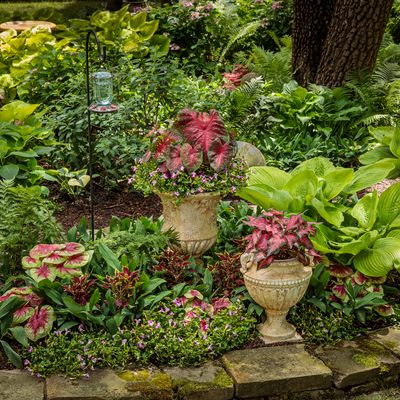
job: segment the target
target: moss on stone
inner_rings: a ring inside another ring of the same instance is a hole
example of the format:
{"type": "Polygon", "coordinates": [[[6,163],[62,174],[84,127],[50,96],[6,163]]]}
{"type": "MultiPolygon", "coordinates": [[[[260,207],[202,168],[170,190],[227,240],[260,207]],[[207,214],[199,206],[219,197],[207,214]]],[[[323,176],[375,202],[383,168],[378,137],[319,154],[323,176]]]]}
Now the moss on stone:
{"type": "Polygon", "coordinates": [[[129,382],[140,381],[146,381],[149,379],[150,375],[150,371],[146,370],[142,370],[142,371],[135,372],[135,373],[131,371],[126,371],[119,374],[118,375],[120,378],[124,380],[129,382]]]}
{"type": "Polygon", "coordinates": [[[386,354],[387,355],[391,354],[389,350],[387,350],[382,346],[375,342],[365,340],[360,343],[361,350],[362,349],[364,353],[357,354],[352,357],[359,364],[368,367],[372,368],[377,367],[383,368],[378,360],[378,356],[386,354]]]}
{"type": "Polygon", "coordinates": [[[178,396],[182,396],[187,395],[198,392],[204,392],[208,391],[212,389],[223,388],[233,386],[233,381],[228,375],[225,371],[219,371],[212,382],[200,382],[184,379],[182,378],[173,380],[172,383],[173,389],[177,392],[178,396]]]}
{"type": "Polygon", "coordinates": [[[383,344],[387,347],[391,348],[395,348],[397,347],[397,343],[389,342],[383,342],[383,344]]]}
{"type": "Polygon", "coordinates": [[[372,354],[366,353],[362,353],[364,354],[357,354],[353,356],[354,361],[360,365],[361,365],[372,368],[378,366],[379,364],[378,359],[377,361],[377,356],[372,354]]]}
{"type": "Polygon", "coordinates": [[[150,383],[152,385],[159,389],[164,390],[171,390],[172,387],[171,382],[171,377],[170,375],[159,372],[156,376],[156,377],[151,380],[150,383]]]}
{"type": "Polygon", "coordinates": [[[132,392],[140,392],[144,399],[149,400],[173,400],[173,394],[170,386],[168,390],[161,390],[153,386],[148,382],[135,382],[132,384],[126,386],[126,389],[132,392]]]}
{"type": "Polygon", "coordinates": [[[329,361],[326,365],[329,369],[333,370],[334,368],[333,364],[330,362],[329,361]]]}

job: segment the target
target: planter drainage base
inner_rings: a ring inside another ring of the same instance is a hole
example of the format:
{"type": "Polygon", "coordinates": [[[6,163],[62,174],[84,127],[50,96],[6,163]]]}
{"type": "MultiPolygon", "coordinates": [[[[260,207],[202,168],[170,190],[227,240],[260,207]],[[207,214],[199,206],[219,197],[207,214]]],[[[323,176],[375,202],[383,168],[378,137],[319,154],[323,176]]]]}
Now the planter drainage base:
{"type": "Polygon", "coordinates": [[[285,342],[299,342],[303,341],[303,339],[296,331],[295,335],[290,338],[286,339],[284,339],[274,338],[263,335],[259,338],[266,344],[269,344],[285,342]]]}

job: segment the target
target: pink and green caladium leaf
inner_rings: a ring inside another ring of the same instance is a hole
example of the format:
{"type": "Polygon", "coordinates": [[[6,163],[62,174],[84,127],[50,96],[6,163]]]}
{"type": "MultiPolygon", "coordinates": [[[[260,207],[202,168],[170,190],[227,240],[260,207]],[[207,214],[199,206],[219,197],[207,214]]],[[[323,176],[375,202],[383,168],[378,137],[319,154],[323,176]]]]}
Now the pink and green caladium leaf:
{"type": "Polygon", "coordinates": [[[34,308],[29,306],[26,306],[22,307],[14,313],[13,318],[13,322],[11,322],[15,325],[20,324],[30,318],[34,313],[34,308]]]}
{"type": "Polygon", "coordinates": [[[184,165],[190,174],[195,171],[202,165],[203,161],[203,154],[200,144],[193,147],[188,143],[183,144],[180,152],[180,156],[184,165]]]}
{"type": "Polygon", "coordinates": [[[391,305],[387,304],[385,305],[384,305],[373,307],[373,311],[374,310],[379,314],[386,317],[395,314],[394,311],[394,310],[391,305]]]}
{"type": "Polygon", "coordinates": [[[67,258],[68,257],[66,257],[59,255],[57,251],[56,251],[44,258],[42,262],[49,264],[61,264],[65,262],[67,258]]]}
{"type": "Polygon", "coordinates": [[[377,277],[368,277],[370,285],[371,284],[376,284],[380,285],[384,283],[386,280],[387,279],[387,275],[383,275],[385,276],[377,277]]]}
{"type": "Polygon", "coordinates": [[[358,271],[357,270],[353,276],[355,283],[359,285],[363,285],[367,283],[368,282],[368,278],[365,275],[358,271]]]}
{"type": "Polygon", "coordinates": [[[337,263],[332,263],[331,267],[329,269],[330,275],[334,277],[341,278],[345,278],[350,276],[353,275],[353,271],[350,267],[337,263]]]}
{"type": "Polygon", "coordinates": [[[229,299],[225,298],[219,298],[217,299],[212,299],[211,302],[214,308],[214,314],[218,314],[219,311],[222,310],[229,308],[230,305],[232,304],[229,299]]]}
{"type": "Polygon", "coordinates": [[[144,155],[143,158],[143,163],[147,163],[145,162],[149,161],[150,158],[152,154],[149,148],[144,155]]]}
{"type": "Polygon", "coordinates": [[[50,264],[42,263],[39,268],[32,269],[30,270],[31,276],[36,282],[38,282],[44,279],[48,279],[52,282],[56,278],[54,266],[50,264]]]}
{"type": "Polygon", "coordinates": [[[30,257],[34,258],[34,259],[46,257],[54,252],[54,251],[63,249],[66,246],[63,244],[38,244],[29,253],[30,257]]]}
{"type": "MultiPolygon", "coordinates": [[[[228,133],[225,128],[223,121],[219,115],[215,110],[211,110],[209,114],[205,113],[201,113],[197,111],[188,109],[184,109],[179,112],[178,119],[178,124],[182,130],[185,141],[193,146],[200,145],[203,152],[203,157],[204,163],[209,164],[209,150],[212,143],[217,139],[229,142],[230,138],[228,133]]],[[[232,144],[231,148],[235,148],[232,144]]]]}
{"type": "Polygon", "coordinates": [[[80,269],[69,268],[65,268],[64,264],[57,264],[59,265],[54,265],[55,273],[57,277],[62,278],[74,276],[81,276],[82,274],[82,270],[80,269]]]}
{"type": "Polygon", "coordinates": [[[41,262],[39,259],[36,259],[29,256],[25,256],[27,257],[23,257],[22,261],[22,265],[24,269],[27,269],[36,268],[40,266],[41,262]]]}
{"type": "Polygon", "coordinates": [[[192,299],[196,297],[199,299],[203,299],[203,296],[199,291],[195,290],[191,289],[193,290],[189,290],[184,296],[189,300],[192,299]]]}
{"type": "Polygon", "coordinates": [[[30,306],[35,307],[36,307],[42,303],[44,298],[40,297],[34,293],[32,293],[27,295],[24,298],[24,300],[28,302],[30,306]]]}
{"type": "Polygon", "coordinates": [[[343,301],[345,301],[347,297],[347,294],[345,290],[344,285],[337,285],[333,287],[332,291],[334,295],[338,298],[343,301]]]}
{"type": "Polygon", "coordinates": [[[168,158],[173,146],[183,140],[183,138],[180,132],[176,130],[172,129],[164,129],[161,135],[154,139],[151,145],[151,151],[154,156],[154,160],[159,163],[165,162],[168,158]]]}
{"type": "Polygon", "coordinates": [[[219,172],[227,168],[232,160],[234,153],[234,147],[229,141],[225,142],[221,139],[217,139],[209,146],[208,157],[209,161],[212,168],[217,172],[219,172]]]}
{"type": "Polygon", "coordinates": [[[58,250],[57,253],[61,256],[70,256],[82,253],[85,251],[85,247],[82,245],[78,243],[70,242],[72,243],[65,243],[65,248],[61,250],[58,250]]]}
{"type": "Polygon", "coordinates": [[[89,253],[85,252],[81,254],[72,255],[74,256],[69,257],[67,261],[65,261],[64,266],[66,268],[80,268],[86,265],[88,262],[90,258],[89,253]]]}
{"type": "Polygon", "coordinates": [[[168,157],[166,161],[166,166],[171,173],[179,171],[184,165],[181,158],[181,145],[177,145],[173,146],[168,157]]]}
{"type": "Polygon", "coordinates": [[[0,302],[7,300],[9,297],[17,295],[19,298],[24,299],[26,295],[27,295],[34,292],[32,290],[30,287],[24,287],[20,288],[13,288],[4,293],[3,296],[0,297],[0,302]]]}
{"type": "Polygon", "coordinates": [[[54,311],[52,307],[47,305],[40,308],[36,308],[33,314],[26,325],[25,324],[25,329],[28,339],[36,341],[46,336],[51,330],[55,319],[55,315],[54,311]]]}

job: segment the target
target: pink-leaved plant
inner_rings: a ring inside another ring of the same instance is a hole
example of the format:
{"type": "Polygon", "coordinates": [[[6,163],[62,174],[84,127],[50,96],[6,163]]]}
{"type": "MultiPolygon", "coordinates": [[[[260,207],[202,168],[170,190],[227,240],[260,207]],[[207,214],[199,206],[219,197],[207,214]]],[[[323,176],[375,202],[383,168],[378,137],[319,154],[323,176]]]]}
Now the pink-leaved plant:
{"type": "Polygon", "coordinates": [[[270,209],[268,212],[264,211],[260,216],[256,217],[249,216],[250,221],[244,221],[243,223],[255,228],[252,233],[244,238],[249,241],[246,251],[246,253],[254,252],[253,262],[258,264],[258,269],[266,268],[272,263],[274,259],[286,259],[295,257],[304,265],[309,265],[311,260],[310,256],[314,257],[314,263],[317,264],[322,261],[322,256],[316,252],[309,236],[315,236],[317,230],[311,226],[318,223],[312,222],[308,222],[300,215],[291,215],[290,218],[285,218],[283,212],[270,209]]]}

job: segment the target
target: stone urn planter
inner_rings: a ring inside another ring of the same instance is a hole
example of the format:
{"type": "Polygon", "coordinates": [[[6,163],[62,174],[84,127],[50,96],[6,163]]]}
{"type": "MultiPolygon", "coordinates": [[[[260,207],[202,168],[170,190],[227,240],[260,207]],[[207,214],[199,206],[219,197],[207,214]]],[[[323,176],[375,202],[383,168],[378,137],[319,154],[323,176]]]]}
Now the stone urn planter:
{"type": "Polygon", "coordinates": [[[218,213],[217,206],[220,200],[220,194],[208,193],[199,194],[183,199],[182,203],[175,204],[176,198],[168,193],[156,193],[161,199],[163,207],[164,224],[162,230],[165,231],[172,227],[179,235],[179,241],[181,249],[175,245],[169,246],[174,250],[180,250],[180,254],[189,254],[194,256],[197,265],[204,265],[199,257],[216,243],[218,235],[217,220],[218,213]]]}
{"type": "Polygon", "coordinates": [[[295,258],[284,260],[274,260],[268,268],[257,270],[257,263],[253,263],[254,252],[249,253],[244,253],[241,258],[242,271],[244,278],[246,287],[253,300],[263,307],[267,315],[267,320],[259,326],[259,332],[263,334],[265,342],[296,341],[302,339],[296,332],[294,327],[285,320],[290,307],[294,305],[302,298],[305,293],[312,275],[312,268],[309,266],[305,266],[295,258]]]}

